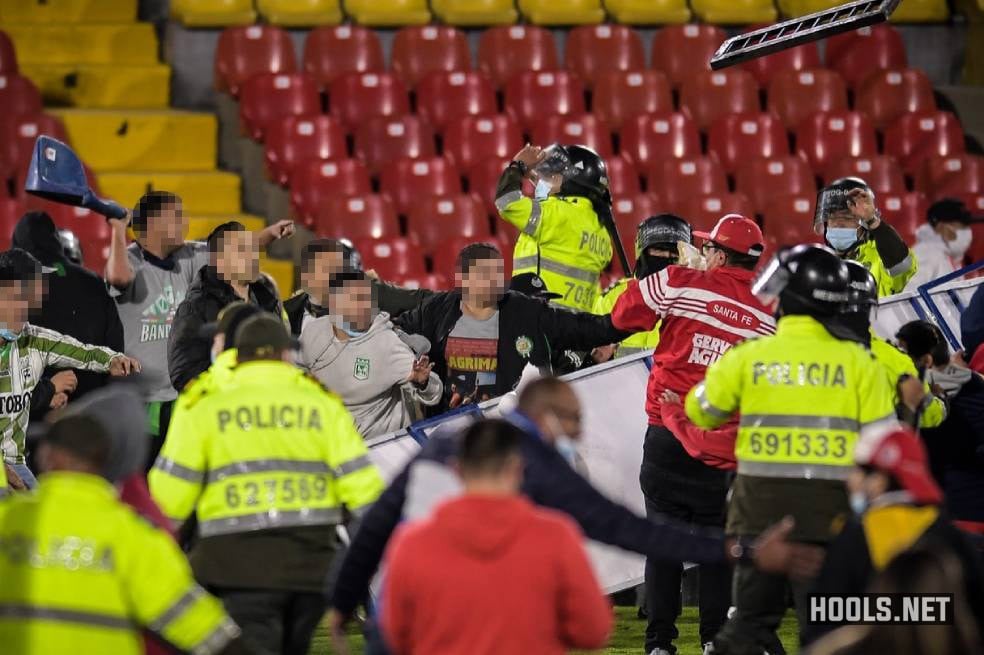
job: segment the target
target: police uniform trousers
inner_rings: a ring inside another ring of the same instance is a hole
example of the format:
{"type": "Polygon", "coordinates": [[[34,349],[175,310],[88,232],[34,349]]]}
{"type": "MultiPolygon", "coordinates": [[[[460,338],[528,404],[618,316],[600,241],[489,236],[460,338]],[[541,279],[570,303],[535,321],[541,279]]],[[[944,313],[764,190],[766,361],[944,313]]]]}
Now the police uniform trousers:
{"type": "Polygon", "coordinates": [[[244,646],[255,655],[307,655],[314,632],[326,613],[326,601],[323,594],[288,591],[224,589],[210,589],[220,597],[227,612],[240,627],[244,646]]]}

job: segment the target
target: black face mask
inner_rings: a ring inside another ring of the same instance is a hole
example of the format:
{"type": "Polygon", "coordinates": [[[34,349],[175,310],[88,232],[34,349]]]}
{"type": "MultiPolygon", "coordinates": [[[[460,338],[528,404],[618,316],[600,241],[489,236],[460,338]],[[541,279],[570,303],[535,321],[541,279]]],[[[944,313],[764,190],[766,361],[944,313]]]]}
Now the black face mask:
{"type": "Polygon", "coordinates": [[[656,257],[643,253],[637,261],[636,269],[634,274],[637,279],[642,279],[659,272],[671,265],[677,264],[679,258],[675,257],[656,257]]]}

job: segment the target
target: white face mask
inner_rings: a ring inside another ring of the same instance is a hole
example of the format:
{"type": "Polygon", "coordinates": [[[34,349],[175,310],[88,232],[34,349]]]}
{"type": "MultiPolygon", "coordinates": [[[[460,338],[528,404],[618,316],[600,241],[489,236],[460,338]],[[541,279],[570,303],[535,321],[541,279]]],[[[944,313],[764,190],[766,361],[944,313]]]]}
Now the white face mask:
{"type": "Polygon", "coordinates": [[[571,467],[574,467],[576,463],[577,453],[575,441],[567,435],[561,434],[555,438],[555,448],[560,455],[566,460],[571,467]]]}
{"type": "Polygon", "coordinates": [[[972,230],[968,227],[962,227],[955,230],[956,237],[951,241],[945,241],[945,245],[947,253],[950,257],[957,258],[962,258],[969,248],[972,240],[972,230]]]}
{"type": "Polygon", "coordinates": [[[855,515],[860,516],[865,512],[868,506],[868,500],[863,491],[855,491],[850,494],[849,501],[850,506],[855,515]]]}
{"type": "Polygon", "coordinates": [[[534,193],[534,199],[539,201],[544,200],[548,197],[552,189],[552,184],[541,178],[536,181],[534,193]]]}

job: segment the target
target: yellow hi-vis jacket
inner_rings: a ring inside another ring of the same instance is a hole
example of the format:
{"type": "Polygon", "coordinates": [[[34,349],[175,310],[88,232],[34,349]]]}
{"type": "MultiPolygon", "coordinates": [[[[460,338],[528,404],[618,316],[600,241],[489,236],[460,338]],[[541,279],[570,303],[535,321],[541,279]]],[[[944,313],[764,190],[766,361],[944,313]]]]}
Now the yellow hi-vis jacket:
{"type": "Polygon", "coordinates": [[[118,500],[115,488],[100,477],[80,473],[54,472],[43,475],[37,493],[15,495],[0,504],[0,638],[3,652],[25,655],[51,655],[61,653],[129,655],[144,653],[140,627],[150,629],[182,651],[205,654],[219,652],[240,633],[219,602],[195,583],[187,560],[169,535],[155,528],[118,500]]]}
{"type": "Polygon", "coordinates": [[[222,388],[231,378],[238,361],[238,351],[234,348],[229,348],[220,353],[212,363],[209,368],[194,379],[180,392],[176,401],[174,410],[175,414],[182,409],[193,404],[205,394],[222,388]]]}
{"type": "Polygon", "coordinates": [[[339,524],[343,519],[343,505],[355,514],[374,501],[382,491],[384,484],[342,402],[294,366],[278,361],[256,361],[238,364],[222,388],[202,395],[192,406],[173,417],[169,432],[149,479],[152,496],[166,515],[179,524],[196,510],[200,537],[249,533],[266,529],[339,524]]]}
{"type": "MultiPolygon", "coordinates": [[[[652,330],[635,333],[621,342],[616,353],[616,357],[621,357],[640,352],[655,349],[659,342],[660,321],[652,330]]],[[[611,314],[613,308],[618,299],[625,291],[629,282],[629,278],[623,278],[597,298],[591,312],[598,315],[606,315],[611,314]]]]}
{"type": "Polygon", "coordinates": [[[910,250],[908,255],[905,259],[890,270],[886,268],[873,240],[869,240],[862,243],[857,249],[852,258],[866,267],[877,281],[879,298],[902,292],[909,281],[917,273],[918,263],[915,254],[910,250]]]}
{"type": "Polygon", "coordinates": [[[502,218],[518,228],[521,232],[514,249],[513,275],[534,272],[541,276],[549,291],[563,296],[551,302],[590,313],[596,297],[600,294],[599,276],[612,259],[613,248],[610,235],[600,221],[589,200],[582,197],[554,196],[538,201],[522,195],[519,190],[505,194],[496,200],[496,205],[502,218]]]}
{"type": "MultiPolygon", "coordinates": [[[[918,379],[918,372],[910,357],[888,342],[872,334],[871,343],[871,352],[879,363],[887,370],[891,387],[896,390],[899,379],[904,375],[909,375],[918,379]]],[[[932,394],[928,383],[923,383],[930,400],[920,416],[919,427],[926,428],[937,427],[946,419],[947,409],[943,400],[932,394]]]]}

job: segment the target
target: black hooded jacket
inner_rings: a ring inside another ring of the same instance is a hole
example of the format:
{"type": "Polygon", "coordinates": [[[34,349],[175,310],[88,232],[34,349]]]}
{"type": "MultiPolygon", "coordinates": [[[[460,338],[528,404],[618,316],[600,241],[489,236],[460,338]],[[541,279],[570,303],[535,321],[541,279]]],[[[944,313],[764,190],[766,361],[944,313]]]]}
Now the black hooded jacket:
{"type": "MultiPolygon", "coordinates": [[[[111,298],[101,277],[88,270],[70,262],[65,258],[55,225],[49,215],[43,212],[29,212],[22,217],[15,227],[12,238],[12,246],[27,251],[43,264],[57,270],[44,276],[47,292],[41,308],[31,319],[32,323],[75,338],[85,343],[103,346],[122,353],[124,345],[123,330],[115,302],[111,298]]],[[[49,377],[58,370],[49,368],[32,398],[32,407],[42,414],[47,410],[54,390],[49,377]]],[[[78,386],[71,398],[77,398],[106,384],[108,375],[83,371],[76,371],[78,386]]]]}

